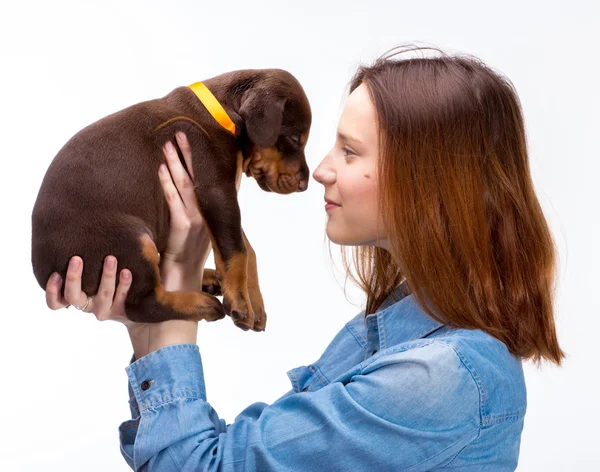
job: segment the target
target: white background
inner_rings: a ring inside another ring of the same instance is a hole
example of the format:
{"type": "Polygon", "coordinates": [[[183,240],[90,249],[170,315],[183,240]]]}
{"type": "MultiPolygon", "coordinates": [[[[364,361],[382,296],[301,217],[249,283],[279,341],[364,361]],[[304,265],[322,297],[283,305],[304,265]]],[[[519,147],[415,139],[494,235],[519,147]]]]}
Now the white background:
{"type": "MultiPolygon", "coordinates": [[[[396,44],[417,40],[453,51],[475,54],[513,80],[524,106],[534,184],[561,252],[556,318],[559,340],[569,356],[562,368],[525,364],[529,407],[522,437],[519,471],[600,471],[598,361],[600,239],[597,138],[600,127],[598,82],[599,10],[596,2],[518,1],[363,1],[325,2],[188,1],[54,2],[3,2],[0,12],[0,78],[2,166],[1,202],[3,263],[0,284],[4,320],[0,332],[0,471],[129,471],[119,451],[117,426],[129,417],[125,368],[132,352],[125,328],[116,322],[99,323],[93,315],[71,310],[50,311],[31,270],[31,211],[45,171],[58,150],[78,130],[101,117],[141,101],[163,96],[177,86],[186,85],[232,69],[274,67],[287,69],[301,81],[313,106],[313,125],[306,153],[311,172],[331,146],[349,81],[360,62],[369,62],[396,44]]],[[[228,423],[252,401],[272,402],[291,387],[285,371],[315,361],[344,323],[361,309],[362,298],[356,289],[349,290],[350,302],[344,298],[342,273],[330,264],[324,237],[323,188],[312,180],[306,193],[284,196],[263,193],[253,181],[244,178],[239,196],[244,228],[258,255],[259,275],[269,317],[265,333],[244,332],[234,327],[229,317],[218,323],[201,323],[198,343],[202,353],[209,402],[228,423]]]]}

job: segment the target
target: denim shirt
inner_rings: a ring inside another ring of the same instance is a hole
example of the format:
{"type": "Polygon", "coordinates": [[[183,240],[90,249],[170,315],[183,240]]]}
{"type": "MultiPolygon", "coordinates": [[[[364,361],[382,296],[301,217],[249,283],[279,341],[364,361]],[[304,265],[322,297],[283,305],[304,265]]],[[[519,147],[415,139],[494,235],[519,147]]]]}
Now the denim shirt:
{"type": "Polygon", "coordinates": [[[294,368],[287,372],[293,388],[271,404],[256,402],[245,408],[230,425],[225,423],[207,401],[201,356],[197,344],[179,344],[166,346],[137,360],[134,355],[125,369],[128,377],[131,418],[119,426],[121,453],[130,467],[137,471],[379,471],[411,472],[430,471],[514,471],[517,465],[526,406],[526,391],[521,359],[511,355],[502,342],[482,331],[453,328],[439,323],[425,313],[401,284],[376,312],[365,317],[363,311],[346,323],[316,362],[294,368]]]}

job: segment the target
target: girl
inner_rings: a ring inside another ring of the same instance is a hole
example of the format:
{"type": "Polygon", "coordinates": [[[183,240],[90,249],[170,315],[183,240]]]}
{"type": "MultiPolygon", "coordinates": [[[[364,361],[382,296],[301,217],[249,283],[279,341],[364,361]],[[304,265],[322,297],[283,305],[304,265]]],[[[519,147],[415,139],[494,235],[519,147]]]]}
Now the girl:
{"type": "MultiPolygon", "coordinates": [[[[293,388],[272,404],[252,403],[227,425],[207,402],[201,359],[196,341],[197,322],[175,321],[145,325],[128,321],[123,304],[133,274],[123,268],[115,291],[116,259],[107,256],[99,293],[91,299],[80,289],[83,261],[75,255],[67,275],[64,300],[60,295],[61,282],[48,281],[46,302],[53,310],[73,303],[103,320],[112,319],[126,323],[135,352],[127,371],[132,419],[119,425],[121,452],[132,469],[154,471],[372,471],[512,471],[516,469],[527,401],[521,361],[547,359],[560,365],[564,354],[557,341],[553,318],[555,247],[530,177],[523,119],[518,97],[511,82],[473,57],[460,56],[400,59],[397,50],[356,71],[340,120],[334,145],[312,175],[323,186],[328,216],[327,235],[335,244],[354,247],[355,276],[345,258],[347,272],[365,291],[367,308],[344,325],[317,362],[288,371],[293,388]]],[[[163,282],[168,290],[200,290],[203,267],[211,244],[197,208],[192,185],[171,145],[164,149],[170,172],[165,169],[159,174],[172,215],[169,249],[160,257],[163,282]]],[[[176,136],[186,161],[191,159],[185,136],[176,136]]]]}

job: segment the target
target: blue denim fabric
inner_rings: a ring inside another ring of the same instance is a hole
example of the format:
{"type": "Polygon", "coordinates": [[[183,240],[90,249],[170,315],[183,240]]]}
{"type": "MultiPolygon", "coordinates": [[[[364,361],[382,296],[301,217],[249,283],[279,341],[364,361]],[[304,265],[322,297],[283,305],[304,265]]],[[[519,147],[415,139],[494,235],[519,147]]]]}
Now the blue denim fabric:
{"type": "Polygon", "coordinates": [[[288,373],[292,389],[270,405],[262,402],[250,404],[228,425],[207,402],[201,358],[197,344],[182,344],[166,346],[137,360],[133,357],[126,368],[129,384],[131,419],[119,425],[121,453],[131,468],[137,471],[405,471],[514,471],[517,464],[526,407],[526,390],[521,360],[511,355],[503,343],[482,331],[451,328],[435,321],[423,311],[412,296],[403,293],[400,286],[374,314],[359,313],[343,327],[316,362],[291,369],[288,373]]]}

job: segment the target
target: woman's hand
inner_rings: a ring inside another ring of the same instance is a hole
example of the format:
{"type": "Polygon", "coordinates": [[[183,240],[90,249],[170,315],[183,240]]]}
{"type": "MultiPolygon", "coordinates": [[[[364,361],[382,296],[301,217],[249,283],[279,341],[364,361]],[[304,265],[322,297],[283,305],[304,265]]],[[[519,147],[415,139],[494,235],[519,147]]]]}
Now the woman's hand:
{"type": "Polygon", "coordinates": [[[158,174],[170,211],[170,229],[166,249],[161,255],[160,267],[163,284],[167,291],[173,291],[202,290],[202,277],[205,263],[211,250],[211,243],[209,234],[199,209],[195,192],[191,150],[187,138],[183,132],[177,132],[176,137],[178,145],[181,150],[191,177],[190,177],[181,163],[177,153],[171,142],[167,143],[163,151],[169,168],[162,164],[158,174]]]}
{"type": "Polygon", "coordinates": [[[60,276],[56,279],[52,276],[49,280],[46,287],[46,297],[48,306],[52,309],[67,307],[71,304],[81,307],[87,305],[83,311],[89,313],[93,313],[99,321],[111,320],[123,323],[127,327],[133,347],[136,360],[167,345],[186,343],[196,343],[197,333],[197,321],[171,320],[159,323],[137,323],[128,319],[125,312],[125,300],[132,281],[131,272],[127,269],[121,269],[118,287],[115,288],[117,261],[115,257],[109,255],[105,259],[100,285],[97,294],[89,298],[81,289],[81,279],[83,271],[83,260],[77,256],[71,258],[67,272],[64,298],[60,292],[62,281],[60,276]]]}
{"type": "Polygon", "coordinates": [[[99,321],[112,320],[121,322],[129,328],[133,328],[144,323],[134,323],[126,317],[125,308],[125,300],[132,281],[131,272],[125,268],[121,270],[119,284],[115,288],[117,261],[115,257],[109,255],[105,259],[100,285],[96,295],[90,298],[88,304],[88,297],[81,289],[81,279],[83,271],[83,260],[77,256],[73,256],[70,260],[66,276],[66,283],[63,297],[61,293],[62,279],[58,273],[53,273],[47,283],[46,290],[46,299],[48,307],[54,310],[72,305],[83,307],[87,304],[84,312],[93,313],[99,321]]]}

